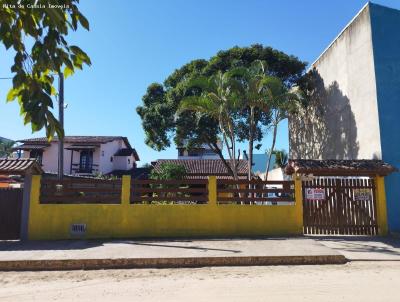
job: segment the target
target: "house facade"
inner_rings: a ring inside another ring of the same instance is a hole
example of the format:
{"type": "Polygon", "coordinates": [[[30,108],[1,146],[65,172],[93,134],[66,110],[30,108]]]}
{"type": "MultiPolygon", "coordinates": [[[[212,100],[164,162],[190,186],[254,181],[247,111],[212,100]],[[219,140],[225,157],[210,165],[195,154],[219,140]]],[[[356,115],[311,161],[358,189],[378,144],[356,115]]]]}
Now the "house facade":
{"type": "MultiPolygon", "coordinates": [[[[305,114],[289,119],[289,129],[290,159],[348,159],[375,159],[382,160],[396,167],[400,167],[400,101],[400,34],[400,11],[368,2],[312,65],[310,70],[315,86],[312,101],[305,114]]],[[[400,232],[400,173],[393,173],[385,179],[387,199],[389,227],[391,231],[400,232]]]]}
{"type": "MultiPolygon", "coordinates": [[[[136,162],[140,160],[136,150],[130,144],[126,137],[118,136],[66,136],[64,139],[64,174],[75,175],[88,175],[120,173],[124,171],[129,171],[136,167],[136,162]]],[[[56,136],[50,143],[46,137],[42,138],[25,139],[19,141],[20,145],[14,148],[22,158],[36,158],[45,172],[56,173],[58,170],[58,140],[56,136]]]]}

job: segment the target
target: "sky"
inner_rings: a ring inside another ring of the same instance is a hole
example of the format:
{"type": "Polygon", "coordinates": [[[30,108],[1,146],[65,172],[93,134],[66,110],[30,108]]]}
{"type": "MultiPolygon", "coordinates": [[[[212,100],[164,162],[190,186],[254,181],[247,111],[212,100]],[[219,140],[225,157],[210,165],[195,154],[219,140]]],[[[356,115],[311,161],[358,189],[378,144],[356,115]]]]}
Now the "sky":
{"type": "MultiPolygon", "coordinates": [[[[90,31],[80,30],[68,36],[69,43],[78,45],[90,55],[92,66],[76,73],[65,81],[65,102],[69,105],[65,111],[65,135],[107,135],[126,136],[141,158],[140,165],[162,158],[177,158],[177,152],[174,146],[161,152],[157,152],[146,146],[140,117],[136,113],[136,107],[142,103],[141,99],[148,85],[154,82],[161,82],[176,69],[192,60],[201,58],[208,59],[218,52],[236,46],[249,46],[257,43],[272,47],[297,57],[311,64],[365,4],[365,0],[211,0],[166,0],[114,0],[112,1],[80,1],[80,10],[90,21],[90,31]]],[[[44,136],[44,131],[32,133],[29,125],[24,127],[17,102],[5,104],[6,94],[11,85],[11,80],[0,80],[0,136],[16,140],[26,138],[44,136]]],[[[0,78],[12,76],[10,69],[13,59],[12,53],[0,45],[0,78]]],[[[288,139],[287,122],[283,122],[278,129],[277,149],[288,149],[288,139]]],[[[400,0],[375,0],[374,3],[400,9],[400,0]]],[[[260,153],[271,146],[270,134],[264,141],[260,153]]]]}

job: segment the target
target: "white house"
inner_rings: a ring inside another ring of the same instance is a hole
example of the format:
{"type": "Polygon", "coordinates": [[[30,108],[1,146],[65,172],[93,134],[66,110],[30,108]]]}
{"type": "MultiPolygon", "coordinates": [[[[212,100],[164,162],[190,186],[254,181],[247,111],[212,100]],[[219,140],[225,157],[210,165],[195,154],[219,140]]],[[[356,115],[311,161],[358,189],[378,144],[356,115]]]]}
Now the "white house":
{"type": "MultiPolygon", "coordinates": [[[[191,148],[183,147],[178,147],[178,159],[220,159],[219,155],[215,152],[206,144],[202,144],[201,146],[191,148]]],[[[218,148],[221,150],[223,149],[223,145],[222,142],[218,141],[217,144],[218,148]]]]}
{"type": "MultiPolygon", "coordinates": [[[[114,172],[129,171],[136,167],[136,162],[140,160],[136,150],[132,148],[127,138],[120,136],[65,136],[64,141],[64,174],[77,175],[109,174],[114,172]]],[[[45,172],[58,172],[58,140],[56,136],[50,143],[46,137],[40,138],[25,139],[18,141],[21,145],[13,148],[19,152],[22,158],[36,158],[42,166],[45,172]]]]}

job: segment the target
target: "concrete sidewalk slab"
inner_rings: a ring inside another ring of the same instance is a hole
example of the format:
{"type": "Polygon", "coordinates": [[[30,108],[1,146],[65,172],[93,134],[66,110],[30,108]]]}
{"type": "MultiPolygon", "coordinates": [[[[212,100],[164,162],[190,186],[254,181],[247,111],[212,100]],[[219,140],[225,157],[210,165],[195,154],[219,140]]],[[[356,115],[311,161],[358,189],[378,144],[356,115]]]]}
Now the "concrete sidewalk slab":
{"type": "Polygon", "coordinates": [[[357,236],[311,236],[309,237],[319,242],[327,247],[336,251],[344,255],[349,261],[400,261],[400,237],[357,236]]]}
{"type": "Polygon", "coordinates": [[[0,242],[0,270],[47,270],[80,269],[127,268],[189,267],[214,266],[268,265],[313,264],[339,264],[347,262],[345,257],[337,252],[312,239],[300,237],[298,238],[239,239],[190,240],[154,241],[120,240],[106,241],[35,241],[29,242],[7,241],[0,242]]]}

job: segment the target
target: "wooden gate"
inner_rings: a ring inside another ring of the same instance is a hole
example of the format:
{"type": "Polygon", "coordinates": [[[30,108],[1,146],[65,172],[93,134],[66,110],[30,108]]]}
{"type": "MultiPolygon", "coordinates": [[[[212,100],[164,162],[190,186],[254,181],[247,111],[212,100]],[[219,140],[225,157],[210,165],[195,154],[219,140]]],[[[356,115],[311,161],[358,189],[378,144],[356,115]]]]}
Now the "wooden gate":
{"type": "Polygon", "coordinates": [[[11,189],[8,188],[4,189],[0,189],[0,240],[11,240],[20,238],[21,217],[22,205],[23,193],[23,189],[11,189]]]}
{"type": "Polygon", "coordinates": [[[304,234],[330,234],[353,235],[376,235],[378,231],[375,188],[374,179],[370,178],[337,178],[322,177],[316,178],[311,181],[303,181],[302,187],[303,193],[303,208],[304,234]]]}

